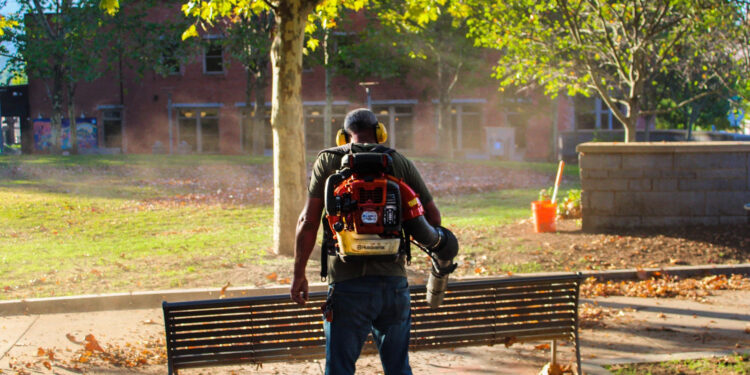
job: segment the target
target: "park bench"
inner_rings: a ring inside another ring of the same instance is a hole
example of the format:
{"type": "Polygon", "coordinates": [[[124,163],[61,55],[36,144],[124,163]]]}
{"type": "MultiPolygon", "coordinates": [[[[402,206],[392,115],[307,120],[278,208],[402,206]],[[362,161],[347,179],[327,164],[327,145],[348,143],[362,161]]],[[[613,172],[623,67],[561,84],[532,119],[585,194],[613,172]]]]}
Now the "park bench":
{"type": "MultiPolygon", "coordinates": [[[[531,276],[450,283],[442,306],[432,309],[425,300],[425,285],[410,286],[412,301],[411,309],[412,319],[410,350],[415,350],[501,344],[510,345],[517,342],[551,340],[552,363],[556,361],[556,340],[570,340],[575,344],[578,373],[581,373],[578,331],[578,304],[579,288],[583,277],[579,274],[557,274],[546,276],[531,276]]],[[[177,374],[179,369],[250,363],[254,364],[324,358],[325,340],[320,307],[326,296],[325,292],[311,293],[309,302],[303,307],[292,302],[288,295],[281,295],[181,302],[163,302],[169,374],[177,374]]],[[[363,349],[363,353],[377,353],[377,348],[369,341],[363,349]]]]}

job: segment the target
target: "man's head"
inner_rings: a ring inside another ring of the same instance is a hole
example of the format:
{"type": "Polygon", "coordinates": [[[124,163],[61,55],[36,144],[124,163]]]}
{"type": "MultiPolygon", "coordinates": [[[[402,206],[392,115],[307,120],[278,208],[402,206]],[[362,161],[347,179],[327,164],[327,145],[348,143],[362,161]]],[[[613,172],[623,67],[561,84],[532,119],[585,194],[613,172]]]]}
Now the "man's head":
{"type": "Polygon", "coordinates": [[[344,131],[351,137],[351,141],[358,143],[380,143],[385,142],[387,135],[383,126],[379,124],[377,118],[373,112],[368,109],[360,108],[352,111],[347,114],[344,121],[344,131]]]}

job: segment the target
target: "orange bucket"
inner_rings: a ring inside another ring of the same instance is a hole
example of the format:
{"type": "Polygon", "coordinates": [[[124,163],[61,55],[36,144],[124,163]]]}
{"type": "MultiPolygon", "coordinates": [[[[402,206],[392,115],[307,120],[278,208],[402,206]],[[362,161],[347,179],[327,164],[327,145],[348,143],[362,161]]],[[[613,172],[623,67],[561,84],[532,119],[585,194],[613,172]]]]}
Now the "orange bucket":
{"type": "Polygon", "coordinates": [[[532,201],[531,206],[534,222],[534,229],[536,233],[549,232],[556,232],[556,218],[557,204],[550,201],[532,201]]]}

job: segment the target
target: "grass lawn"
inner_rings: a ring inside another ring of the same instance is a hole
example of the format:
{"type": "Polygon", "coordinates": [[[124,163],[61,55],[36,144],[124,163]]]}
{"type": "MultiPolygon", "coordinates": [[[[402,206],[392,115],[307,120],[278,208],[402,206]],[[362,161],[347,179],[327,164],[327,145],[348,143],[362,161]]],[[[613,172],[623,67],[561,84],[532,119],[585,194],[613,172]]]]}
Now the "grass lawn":
{"type": "Polygon", "coordinates": [[[750,374],[750,357],[746,354],[740,355],[738,354],[719,358],[707,358],[694,360],[672,361],[650,364],[638,364],[610,366],[609,370],[616,375],[669,375],[673,374],[690,375],[698,374],[723,375],[745,375],[750,374]]]}
{"type": "MultiPolygon", "coordinates": [[[[269,204],[196,199],[216,194],[239,178],[254,179],[260,172],[245,169],[250,166],[269,169],[270,159],[239,156],[182,156],[118,155],[60,157],[44,156],[0,157],[0,287],[2,299],[23,298],[44,296],[163,289],[176,287],[221,286],[227,280],[259,284],[285,281],[291,274],[291,258],[271,255],[272,209],[269,204]],[[202,179],[204,172],[219,176],[202,179]]],[[[444,225],[471,239],[462,245],[466,254],[502,246],[502,238],[494,238],[493,231],[500,225],[516,222],[529,216],[529,202],[535,199],[541,186],[456,196],[450,195],[436,197],[444,218],[444,225]]],[[[494,265],[492,271],[538,271],[538,264],[517,266],[494,265]]],[[[503,168],[524,168],[523,164],[485,161],[464,163],[499,166],[503,168]]],[[[553,173],[557,166],[536,163],[527,167],[553,173]]],[[[315,275],[318,263],[307,268],[315,275]]]]}

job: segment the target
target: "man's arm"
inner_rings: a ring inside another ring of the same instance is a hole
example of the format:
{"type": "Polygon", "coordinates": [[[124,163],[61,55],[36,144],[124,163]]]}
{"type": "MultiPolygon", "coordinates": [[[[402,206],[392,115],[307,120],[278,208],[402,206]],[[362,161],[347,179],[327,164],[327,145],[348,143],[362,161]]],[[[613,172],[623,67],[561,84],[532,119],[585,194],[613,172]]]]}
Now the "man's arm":
{"type": "Polygon", "coordinates": [[[424,214],[425,218],[430,225],[435,226],[441,226],[441,214],[433,199],[427,203],[424,206],[425,213],[424,214]]]}
{"type": "Polygon", "coordinates": [[[324,204],[323,199],[319,198],[308,197],[307,202],[301,213],[297,224],[296,233],[294,268],[293,279],[290,292],[292,300],[303,306],[308,299],[308,294],[309,288],[305,273],[306,266],[315,244],[324,204]]]}

